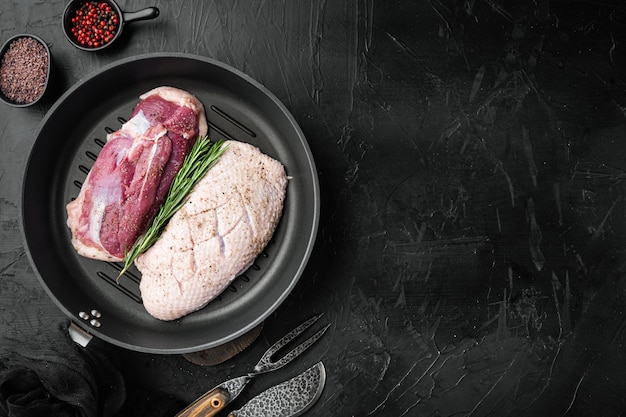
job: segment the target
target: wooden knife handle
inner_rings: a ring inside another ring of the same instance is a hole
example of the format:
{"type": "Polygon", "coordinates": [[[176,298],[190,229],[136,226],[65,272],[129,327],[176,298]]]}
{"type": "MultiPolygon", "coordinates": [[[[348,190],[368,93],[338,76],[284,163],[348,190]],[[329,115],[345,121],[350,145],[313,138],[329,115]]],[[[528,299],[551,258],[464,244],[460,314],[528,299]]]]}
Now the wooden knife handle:
{"type": "Polygon", "coordinates": [[[230,401],[230,397],[227,391],[217,386],[200,397],[179,413],[175,417],[211,417],[216,416],[218,412],[222,410],[230,401]]]}

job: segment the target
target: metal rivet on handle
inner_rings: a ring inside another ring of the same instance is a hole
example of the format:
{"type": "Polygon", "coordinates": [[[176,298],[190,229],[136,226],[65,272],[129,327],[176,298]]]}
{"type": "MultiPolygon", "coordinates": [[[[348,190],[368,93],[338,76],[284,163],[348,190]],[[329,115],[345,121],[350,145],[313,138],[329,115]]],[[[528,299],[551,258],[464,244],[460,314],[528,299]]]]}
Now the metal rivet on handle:
{"type": "Polygon", "coordinates": [[[91,311],[91,315],[96,318],[100,318],[101,317],[101,313],[98,310],[94,309],[92,310],[91,311]]]}
{"type": "Polygon", "coordinates": [[[97,319],[92,319],[90,322],[90,324],[94,327],[98,328],[102,325],[101,324],[97,319]]]}
{"type": "Polygon", "coordinates": [[[91,316],[87,313],[83,311],[82,311],[80,312],[79,313],[79,317],[84,320],[88,320],[90,317],[91,316]]]}

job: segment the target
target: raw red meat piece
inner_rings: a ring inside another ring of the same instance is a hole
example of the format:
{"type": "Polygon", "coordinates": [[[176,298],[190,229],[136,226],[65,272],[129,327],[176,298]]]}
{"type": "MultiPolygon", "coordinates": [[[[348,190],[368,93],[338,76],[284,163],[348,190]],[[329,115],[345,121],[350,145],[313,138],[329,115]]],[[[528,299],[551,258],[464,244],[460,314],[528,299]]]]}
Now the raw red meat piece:
{"type": "Polygon", "coordinates": [[[166,196],[172,181],[198,136],[207,134],[207,124],[202,104],[188,92],[170,87],[159,87],[142,95],[129,120],[119,130],[108,135],[106,143],[89,173],[77,198],[67,205],[67,223],[72,232],[72,244],[80,255],[100,260],[119,261],[149,225],[166,196]]]}

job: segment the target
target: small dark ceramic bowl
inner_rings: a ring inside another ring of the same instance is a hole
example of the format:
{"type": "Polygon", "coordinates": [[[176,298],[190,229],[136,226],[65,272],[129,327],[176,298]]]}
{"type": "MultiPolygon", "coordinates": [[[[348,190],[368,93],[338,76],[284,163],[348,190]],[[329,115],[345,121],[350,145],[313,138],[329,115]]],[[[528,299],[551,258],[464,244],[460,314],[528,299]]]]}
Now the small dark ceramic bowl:
{"type": "Polygon", "coordinates": [[[96,47],[93,47],[80,44],[72,33],[72,18],[80,7],[91,0],[71,0],[66,6],[64,10],[62,22],[63,32],[70,43],[77,48],[84,51],[98,51],[107,48],[120,38],[125,24],[131,23],[137,21],[152,19],[158,17],[161,11],[156,7],[150,7],[133,12],[123,12],[114,0],[96,0],[100,3],[107,3],[117,15],[119,21],[116,33],[110,41],[96,47]]]}
{"type": "Polygon", "coordinates": [[[47,58],[47,66],[45,74],[45,79],[41,93],[35,98],[27,102],[20,102],[8,97],[0,87],[0,100],[10,106],[17,107],[29,107],[39,102],[43,97],[48,89],[49,79],[50,81],[51,65],[51,54],[48,46],[42,39],[37,36],[30,34],[19,34],[13,36],[6,41],[0,50],[0,68],[4,67],[5,63],[5,55],[13,42],[21,38],[30,38],[36,40],[45,50],[47,58]]]}

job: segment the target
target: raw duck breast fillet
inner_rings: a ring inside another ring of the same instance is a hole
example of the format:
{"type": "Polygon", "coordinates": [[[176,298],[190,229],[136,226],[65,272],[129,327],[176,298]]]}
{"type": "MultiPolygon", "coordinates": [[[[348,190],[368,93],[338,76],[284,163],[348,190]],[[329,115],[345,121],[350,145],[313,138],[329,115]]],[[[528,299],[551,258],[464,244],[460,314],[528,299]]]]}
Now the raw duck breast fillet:
{"type": "Polygon", "coordinates": [[[134,261],[142,275],[140,289],[144,305],[149,314],[161,320],[174,320],[202,308],[222,292],[234,278],[248,269],[270,240],[282,214],[288,180],[283,165],[251,145],[235,141],[226,141],[226,150],[189,195],[188,201],[170,220],[158,241],[134,261]]]}
{"type": "Polygon", "coordinates": [[[189,92],[171,87],[158,87],[140,96],[140,101],[133,110],[129,119],[119,130],[108,135],[107,141],[86,178],[77,198],[66,206],[68,216],[67,224],[72,233],[72,244],[80,255],[98,260],[119,261],[123,259],[125,251],[130,249],[136,240],[148,227],[166,196],[173,179],[199,135],[206,135],[208,129],[203,104],[189,92]]]}

